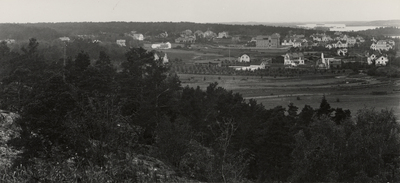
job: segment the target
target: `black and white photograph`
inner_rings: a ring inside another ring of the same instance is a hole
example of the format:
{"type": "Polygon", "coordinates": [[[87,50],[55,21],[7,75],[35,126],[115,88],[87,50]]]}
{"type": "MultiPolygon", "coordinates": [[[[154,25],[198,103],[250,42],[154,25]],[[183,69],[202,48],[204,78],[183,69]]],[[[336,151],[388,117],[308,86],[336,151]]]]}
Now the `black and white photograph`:
{"type": "Polygon", "coordinates": [[[0,0],[0,183],[117,183],[124,182],[195,183],[216,182],[220,183],[375,182],[393,183],[400,182],[400,0],[0,0]]]}

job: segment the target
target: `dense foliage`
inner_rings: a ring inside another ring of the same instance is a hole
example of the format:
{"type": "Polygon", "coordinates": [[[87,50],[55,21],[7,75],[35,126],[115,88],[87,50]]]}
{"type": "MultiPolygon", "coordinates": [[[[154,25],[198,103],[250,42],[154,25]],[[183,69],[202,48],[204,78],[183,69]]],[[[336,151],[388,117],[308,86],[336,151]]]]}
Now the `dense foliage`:
{"type": "MultiPolygon", "coordinates": [[[[105,51],[101,51],[96,62],[92,63],[88,52],[81,51],[64,65],[60,62],[48,60],[37,52],[38,42],[32,38],[20,54],[7,51],[1,53],[1,60],[5,67],[1,88],[1,108],[16,112],[21,116],[16,123],[21,128],[20,135],[7,142],[23,152],[14,162],[14,167],[0,170],[4,172],[3,181],[49,181],[58,182],[65,181],[88,182],[179,181],[196,180],[209,182],[280,181],[307,182],[340,181],[367,182],[399,181],[400,127],[391,110],[376,111],[369,109],[362,109],[352,118],[349,110],[331,108],[324,96],[318,109],[314,109],[307,105],[302,110],[292,104],[268,109],[253,100],[246,101],[240,94],[225,90],[216,83],[210,84],[205,91],[198,88],[182,87],[176,74],[169,71],[169,66],[162,64],[162,60],[154,60],[153,54],[141,48],[131,48],[125,53],[126,61],[121,64],[122,69],[119,73],[112,67],[110,59],[105,51]],[[184,180],[175,177],[184,177],[184,180]]],[[[2,44],[2,50],[7,50],[6,46],[2,44]]]]}

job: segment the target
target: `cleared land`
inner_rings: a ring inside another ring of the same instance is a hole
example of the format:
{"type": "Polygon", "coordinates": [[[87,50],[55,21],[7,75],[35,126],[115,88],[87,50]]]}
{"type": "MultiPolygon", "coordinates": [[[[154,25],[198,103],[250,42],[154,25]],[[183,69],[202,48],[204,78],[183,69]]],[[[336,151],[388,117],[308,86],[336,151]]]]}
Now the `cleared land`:
{"type": "Polygon", "coordinates": [[[309,105],[314,108],[318,108],[323,95],[325,95],[332,108],[338,108],[349,109],[354,114],[360,109],[367,107],[372,107],[377,110],[386,109],[393,109],[394,113],[400,118],[400,80],[395,80],[387,78],[374,78],[363,75],[336,76],[334,75],[293,78],[280,77],[274,78],[270,77],[242,76],[197,75],[183,74],[179,74],[183,86],[198,87],[205,89],[211,83],[218,82],[220,86],[226,89],[241,93],[245,99],[254,99],[263,104],[267,109],[275,107],[280,105],[285,107],[291,102],[301,110],[305,105],[309,105]]]}

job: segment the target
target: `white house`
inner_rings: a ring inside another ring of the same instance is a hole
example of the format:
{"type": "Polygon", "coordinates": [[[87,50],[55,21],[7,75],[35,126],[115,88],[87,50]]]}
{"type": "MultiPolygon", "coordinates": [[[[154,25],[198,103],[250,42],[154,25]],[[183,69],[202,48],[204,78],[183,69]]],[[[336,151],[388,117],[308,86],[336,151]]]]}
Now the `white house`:
{"type": "Polygon", "coordinates": [[[218,38],[228,38],[229,37],[228,32],[223,31],[223,32],[218,33],[218,38]]]}
{"type": "Polygon", "coordinates": [[[353,37],[348,37],[347,39],[347,43],[350,45],[355,45],[357,41],[357,39],[353,37]]]}
{"type": "Polygon", "coordinates": [[[246,54],[244,54],[239,57],[238,58],[238,62],[250,62],[250,56],[246,54]]]}
{"type": "Polygon", "coordinates": [[[387,65],[388,61],[389,62],[388,58],[384,56],[381,56],[375,60],[375,65],[379,66],[383,66],[387,65]]]}
{"type": "Polygon", "coordinates": [[[343,41],[338,40],[340,41],[337,42],[332,44],[333,47],[336,48],[347,48],[348,46],[347,42],[343,41]]]}
{"type": "Polygon", "coordinates": [[[338,49],[337,52],[338,55],[341,56],[345,56],[345,54],[349,51],[346,49],[338,49]]]}
{"type": "Polygon", "coordinates": [[[203,33],[203,34],[205,38],[212,38],[217,37],[216,33],[213,32],[209,30],[208,30],[203,33]]]}
{"type": "Polygon", "coordinates": [[[372,60],[375,60],[377,56],[374,54],[372,54],[368,57],[372,60]]]}
{"type": "Polygon", "coordinates": [[[69,42],[70,40],[70,38],[68,37],[60,37],[59,39],[62,41],[69,42]]]}
{"type": "Polygon", "coordinates": [[[132,36],[134,40],[136,40],[143,41],[144,39],[144,38],[143,34],[133,34],[133,36],[132,36]]]}
{"type": "Polygon", "coordinates": [[[375,59],[376,61],[377,56],[375,54],[371,54],[371,55],[367,57],[367,61],[368,65],[371,65],[372,64],[375,59]]]}
{"type": "Polygon", "coordinates": [[[292,66],[303,65],[304,65],[304,55],[301,53],[288,53],[284,55],[283,54],[284,60],[284,65],[292,66]]]}
{"type": "Polygon", "coordinates": [[[151,47],[153,49],[170,49],[171,47],[171,43],[167,42],[168,43],[164,43],[152,44],[151,47]]]}
{"type": "Polygon", "coordinates": [[[265,69],[265,68],[267,64],[267,63],[268,62],[264,61],[262,62],[258,65],[254,65],[239,67],[234,67],[235,70],[243,70],[254,71],[260,69],[265,69]]]}
{"type": "Polygon", "coordinates": [[[120,46],[126,46],[126,40],[121,40],[123,39],[119,40],[116,40],[116,43],[120,46]]]}
{"type": "Polygon", "coordinates": [[[291,38],[287,38],[289,39],[283,39],[283,41],[281,45],[286,46],[292,46],[293,44],[294,39],[293,42],[291,38]]]}
{"type": "Polygon", "coordinates": [[[296,39],[293,43],[293,47],[301,47],[303,42],[302,40],[298,39],[297,41],[296,39]]]}
{"type": "Polygon", "coordinates": [[[378,42],[374,43],[371,44],[370,49],[375,50],[384,50],[389,51],[387,50],[392,49],[392,45],[389,44],[385,41],[387,40],[379,40],[378,42]]]}
{"type": "Polygon", "coordinates": [[[333,40],[330,36],[324,35],[321,37],[321,41],[326,42],[333,40]]]}
{"type": "Polygon", "coordinates": [[[341,59],[329,58],[325,58],[322,52],[321,54],[321,59],[317,62],[316,66],[321,69],[330,69],[331,67],[335,68],[336,66],[336,68],[341,67],[341,59]]]}

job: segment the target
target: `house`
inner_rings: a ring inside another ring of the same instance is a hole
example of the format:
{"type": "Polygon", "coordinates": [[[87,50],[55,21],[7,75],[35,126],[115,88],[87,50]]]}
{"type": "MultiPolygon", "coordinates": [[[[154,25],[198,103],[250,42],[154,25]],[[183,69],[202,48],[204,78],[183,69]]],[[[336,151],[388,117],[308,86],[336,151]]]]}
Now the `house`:
{"type": "Polygon", "coordinates": [[[334,47],[330,44],[327,44],[325,47],[325,48],[332,49],[334,47]]]}
{"type": "Polygon", "coordinates": [[[167,53],[160,52],[154,51],[153,50],[154,56],[154,60],[158,60],[161,59],[163,64],[165,64],[169,62],[169,60],[167,56],[167,53]]]}
{"type": "Polygon", "coordinates": [[[339,40],[347,41],[348,37],[349,38],[345,33],[344,35],[340,35],[339,37],[340,39],[339,40]]]}
{"type": "Polygon", "coordinates": [[[329,36],[325,35],[324,35],[321,37],[321,41],[326,42],[334,40],[329,36]]]}
{"type": "Polygon", "coordinates": [[[136,40],[143,41],[144,39],[144,38],[143,34],[133,34],[133,36],[132,36],[134,40],[136,40]]]}
{"type": "Polygon", "coordinates": [[[240,42],[240,36],[232,36],[232,42],[240,42]]]}
{"type": "Polygon", "coordinates": [[[329,67],[330,68],[340,68],[342,64],[341,59],[337,59],[333,58],[332,59],[328,59],[329,67]]]}
{"type": "Polygon", "coordinates": [[[284,40],[283,38],[281,45],[284,46],[293,46],[293,43],[294,39],[290,38],[285,38],[284,40]]]}
{"type": "Polygon", "coordinates": [[[223,31],[223,32],[218,33],[218,37],[216,38],[228,38],[229,37],[228,32],[223,31]]]}
{"type": "Polygon", "coordinates": [[[256,47],[261,48],[278,48],[280,44],[280,35],[276,33],[269,36],[258,36],[255,38],[256,42],[256,47]]]}
{"type": "Polygon", "coordinates": [[[373,42],[377,42],[377,41],[374,37],[370,40],[373,42]]]}
{"type": "Polygon", "coordinates": [[[367,61],[368,65],[369,65],[373,64],[378,57],[379,54],[380,56],[380,53],[378,52],[374,52],[376,53],[372,53],[370,56],[368,52],[367,54],[367,61]]]}
{"type": "Polygon", "coordinates": [[[340,68],[341,66],[341,59],[329,58],[325,58],[323,53],[321,53],[321,59],[318,60],[316,64],[316,67],[319,69],[325,69],[336,68],[340,68]]]}
{"type": "Polygon", "coordinates": [[[186,36],[184,37],[180,37],[176,39],[175,38],[175,43],[195,43],[196,39],[196,37],[194,36],[186,36]]]}
{"type": "Polygon", "coordinates": [[[378,57],[374,54],[372,54],[368,57],[372,60],[374,60],[378,57]]]}
{"type": "Polygon", "coordinates": [[[298,39],[293,42],[293,47],[302,47],[302,45],[303,41],[300,39],[298,39]]]}
{"type": "Polygon", "coordinates": [[[168,43],[164,43],[152,44],[151,47],[153,49],[170,49],[171,47],[171,43],[167,42],[168,43]]]}
{"type": "Polygon", "coordinates": [[[304,56],[303,53],[288,53],[284,55],[283,54],[284,60],[284,65],[292,66],[303,65],[305,64],[304,60],[304,56]]]}
{"type": "Polygon", "coordinates": [[[365,39],[362,37],[358,35],[356,36],[356,40],[357,40],[362,43],[363,42],[365,42],[365,39]]]}
{"type": "Polygon", "coordinates": [[[392,49],[392,45],[389,44],[385,41],[387,40],[380,40],[375,43],[372,43],[370,47],[370,49],[375,50],[383,50],[387,51],[391,49],[392,49]]]}
{"type": "Polygon", "coordinates": [[[337,42],[332,44],[333,47],[336,48],[347,48],[348,46],[347,42],[345,41],[339,41],[341,40],[337,41],[337,42]]]}
{"type": "Polygon", "coordinates": [[[68,37],[61,37],[59,38],[61,41],[68,42],[70,41],[70,38],[68,37]]]}
{"type": "Polygon", "coordinates": [[[310,37],[314,40],[312,41],[317,41],[318,42],[322,41],[321,37],[317,35],[311,35],[310,37]]]}
{"type": "Polygon", "coordinates": [[[219,44],[224,44],[226,45],[235,43],[232,39],[228,38],[213,38],[212,41],[219,44]]]}
{"type": "Polygon", "coordinates": [[[200,38],[204,38],[204,33],[200,30],[198,30],[194,32],[194,34],[195,36],[200,38]]]}
{"type": "Polygon", "coordinates": [[[387,57],[385,56],[381,56],[375,60],[375,65],[378,66],[383,66],[387,65],[387,64],[389,61],[387,57]]]}
{"type": "Polygon", "coordinates": [[[246,54],[244,54],[239,57],[238,58],[238,62],[250,62],[250,56],[246,54]]]}
{"type": "Polygon", "coordinates": [[[203,33],[204,37],[210,39],[211,39],[215,37],[217,37],[216,33],[213,32],[209,30],[207,30],[207,31],[203,33]]]}
{"type": "Polygon", "coordinates": [[[349,37],[348,39],[347,37],[347,41],[348,45],[354,46],[356,44],[357,40],[357,39],[353,37],[349,37]]]}
{"type": "Polygon", "coordinates": [[[291,37],[296,38],[304,38],[306,37],[302,34],[296,35],[296,34],[291,37]]]}
{"type": "Polygon", "coordinates": [[[341,35],[343,33],[339,31],[336,31],[335,33],[334,31],[334,35],[341,35]]]}
{"type": "Polygon", "coordinates": [[[222,61],[208,60],[197,60],[199,61],[195,61],[194,64],[197,65],[212,66],[217,67],[221,67],[222,65],[222,61]]]}
{"type": "Polygon", "coordinates": [[[168,33],[166,32],[162,32],[164,33],[160,33],[157,37],[163,38],[167,38],[168,37],[168,33]]]}
{"type": "Polygon", "coordinates": [[[123,39],[119,40],[116,40],[116,44],[120,46],[126,46],[126,40],[121,40],[123,39]]]}
{"type": "Polygon", "coordinates": [[[340,56],[345,56],[348,51],[345,47],[344,49],[339,49],[337,50],[337,54],[340,56]]]}
{"type": "Polygon", "coordinates": [[[389,45],[394,46],[395,46],[395,41],[391,40],[386,40],[389,45]]]}
{"type": "Polygon", "coordinates": [[[192,36],[193,34],[193,32],[192,31],[188,29],[189,30],[182,31],[181,33],[181,37],[192,36]]]}
{"type": "Polygon", "coordinates": [[[252,64],[249,66],[230,66],[230,68],[234,68],[235,70],[252,71],[263,69],[265,69],[268,64],[268,62],[266,61],[262,61],[261,63],[257,64],[252,64]]]}

